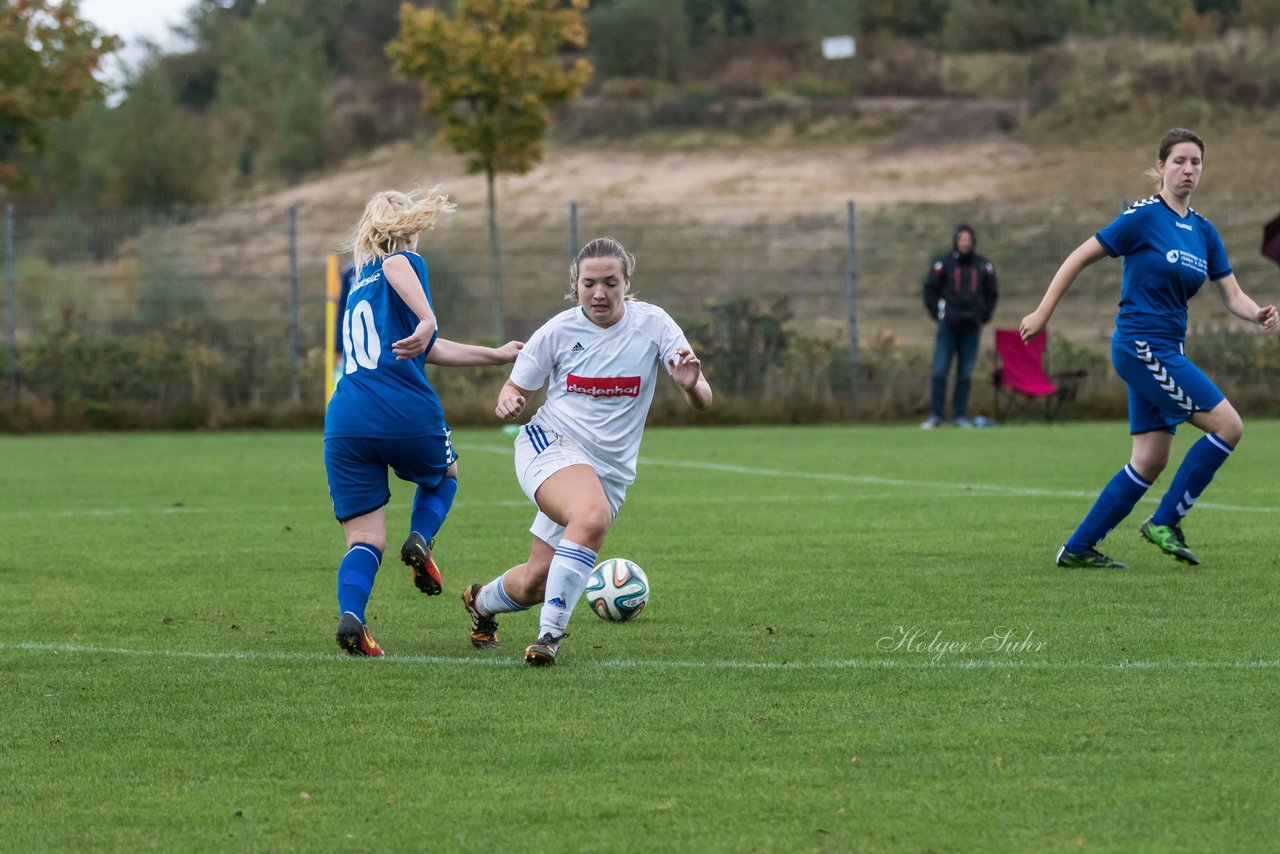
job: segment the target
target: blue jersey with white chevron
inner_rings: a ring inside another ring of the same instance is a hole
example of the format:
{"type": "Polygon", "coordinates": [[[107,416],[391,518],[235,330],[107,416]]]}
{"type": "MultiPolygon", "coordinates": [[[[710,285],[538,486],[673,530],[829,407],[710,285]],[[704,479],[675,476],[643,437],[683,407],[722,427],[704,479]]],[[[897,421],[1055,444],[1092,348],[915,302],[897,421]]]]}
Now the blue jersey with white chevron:
{"type": "MultiPolygon", "coordinates": [[[[398,438],[448,434],[440,401],[424,372],[426,352],[411,359],[397,360],[391,344],[412,334],[420,320],[389,284],[383,271],[383,258],[362,266],[352,285],[342,320],[344,367],[326,412],[325,437],[398,438]]],[[[402,252],[416,273],[430,304],[427,266],[420,254],[402,252]]]]}
{"type": "Polygon", "coordinates": [[[1232,271],[1220,237],[1208,219],[1191,209],[1184,218],[1171,208],[1158,194],[1135,203],[1095,236],[1110,257],[1123,256],[1122,292],[1116,321],[1117,333],[1125,337],[1151,337],[1181,342],[1185,338],[1188,301],[1199,291],[1206,278],[1217,280],[1230,275],[1232,271]]]}

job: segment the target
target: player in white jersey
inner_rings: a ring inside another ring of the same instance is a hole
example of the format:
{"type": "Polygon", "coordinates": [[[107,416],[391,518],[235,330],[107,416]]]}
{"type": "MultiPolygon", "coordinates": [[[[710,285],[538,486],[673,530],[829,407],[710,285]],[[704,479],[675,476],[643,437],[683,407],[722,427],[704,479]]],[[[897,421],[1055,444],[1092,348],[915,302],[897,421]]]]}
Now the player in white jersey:
{"type": "Polygon", "coordinates": [[[530,530],[534,537],[528,560],[485,585],[471,584],[461,594],[472,623],[471,642],[478,648],[498,647],[496,614],[542,604],[538,639],[525,650],[525,662],[536,667],[554,664],[570,615],[594,568],[598,552],[635,476],[636,461],[660,365],[670,374],[692,409],[707,410],[713,394],[682,331],[666,312],[656,306],[633,300],[629,292],[635,260],[616,239],[601,237],[584,246],[571,265],[569,298],[577,305],[557,315],[530,336],[497,400],[496,415],[507,420],[517,420],[531,396],[546,384],[547,400],[516,437],[515,466],[520,485],[539,510],[530,530]]]}

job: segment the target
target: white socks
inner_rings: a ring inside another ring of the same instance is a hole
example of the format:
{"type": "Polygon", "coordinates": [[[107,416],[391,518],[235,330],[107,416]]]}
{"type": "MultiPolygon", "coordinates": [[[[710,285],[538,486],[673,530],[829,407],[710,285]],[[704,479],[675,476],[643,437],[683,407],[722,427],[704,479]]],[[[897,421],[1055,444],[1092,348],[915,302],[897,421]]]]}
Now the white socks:
{"type": "Polygon", "coordinates": [[[563,538],[556,550],[549,570],[540,618],[539,635],[550,634],[555,637],[563,636],[573,609],[583,592],[594,569],[597,556],[595,552],[563,538]]]}
{"type": "Polygon", "coordinates": [[[500,613],[526,610],[529,606],[520,604],[514,600],[506,593],[504,585],[505,572],[487,584],[483,585],[475,598],[474,605],[483,615],[490,616],[500,613]]]}

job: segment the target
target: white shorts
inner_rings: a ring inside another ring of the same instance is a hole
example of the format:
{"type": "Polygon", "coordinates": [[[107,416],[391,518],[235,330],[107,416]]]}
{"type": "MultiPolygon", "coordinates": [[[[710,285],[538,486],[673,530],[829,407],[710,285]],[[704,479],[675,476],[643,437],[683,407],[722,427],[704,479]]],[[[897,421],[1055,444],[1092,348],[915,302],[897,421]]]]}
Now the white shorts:
{"type": "MultiPolygon", "coordinates": [[[[518,482],[528,498],[536,504],[536,493],[541,484],[554,473],[573,465],[587,465],[595,468],[593,461],[583,447],[571,438],[553,431],[547,431],[531,422],[522,427],[515,440],[515,469],[518,482]]],[[[558,546],[564,534],[564,527],[539,511],[530,529],[531,533],[553,547],[558,546]]],[[[615,518],[624,500],[628,485],[618,480],[598,478],[615,518]]]]}

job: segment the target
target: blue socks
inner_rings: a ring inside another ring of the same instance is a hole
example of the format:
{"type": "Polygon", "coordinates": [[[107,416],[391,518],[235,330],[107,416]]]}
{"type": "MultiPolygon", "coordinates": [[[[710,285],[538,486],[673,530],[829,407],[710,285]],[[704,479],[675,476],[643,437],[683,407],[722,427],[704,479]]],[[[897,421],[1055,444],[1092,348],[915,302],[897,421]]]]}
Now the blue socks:
{"type": "Polygon", "coordinates": [[[429,543],[438,532],[449,512],[458,488],[457,477],[444,477],[434,489],[429,491],[420,486],[416,490],[411,511],[410,530],[418,533],[429,543]]]}
{"type": "Polygon", "coordinates": [[[370,545],[363,543],[355,543],[341,561],[337,578],[337,595],[340,614],[349,611],[365,623],[365,608],[370,597],[376,575],[382,559],[382,552],[370,545]]]}
{"type": "Polygon", "coordinates": [[[1129,514],[1151,485],[1139,475],[1130,465],[1126,464],[1104,488],[1085,518],[1065,545],[1067,553],[1081,554],[1096,546],[1113,528],[1129,514]]]}
{"type": "MultiPolygon", "coordinates": [[[[351,612],[365,623],[365,611],[383,555],[380,550],[366,543],[354,543],[340,563],[337,579],[337,596],[340,613],[351,612]]],[[[415,494],[411,516],[411,530],[419,533],[429,542],[438,532],[450,510],[458,488],[456,477],[444,477],[434,489],[429,491],[419,486],[415,494]]]]}
{"type": "MultiPolygon", "coordinates": [[[[1210,433],[1202,437],[1189,449],[1152,518],[1153,524],[1168,526],[1180,524],[1234,448],[1215,434],[1210,433]]],[[[1104,488],[1088,514],[1066,544],[1067,552],[1078,554],[1096,546],[1113,528],[1129,514],[1151,485],[1135,472],[1131,465],[1126,465],[1104,488]]]]}
{"type": "Polygon", "coordinates": [[[1178,525],[1213,478],[1216,472],[1235,449],[1215,434],[1209,433],[1202,437],[1188,450],[1158,508],[1152,518],[1153,524],[1165,526],[1178,525]]]}

